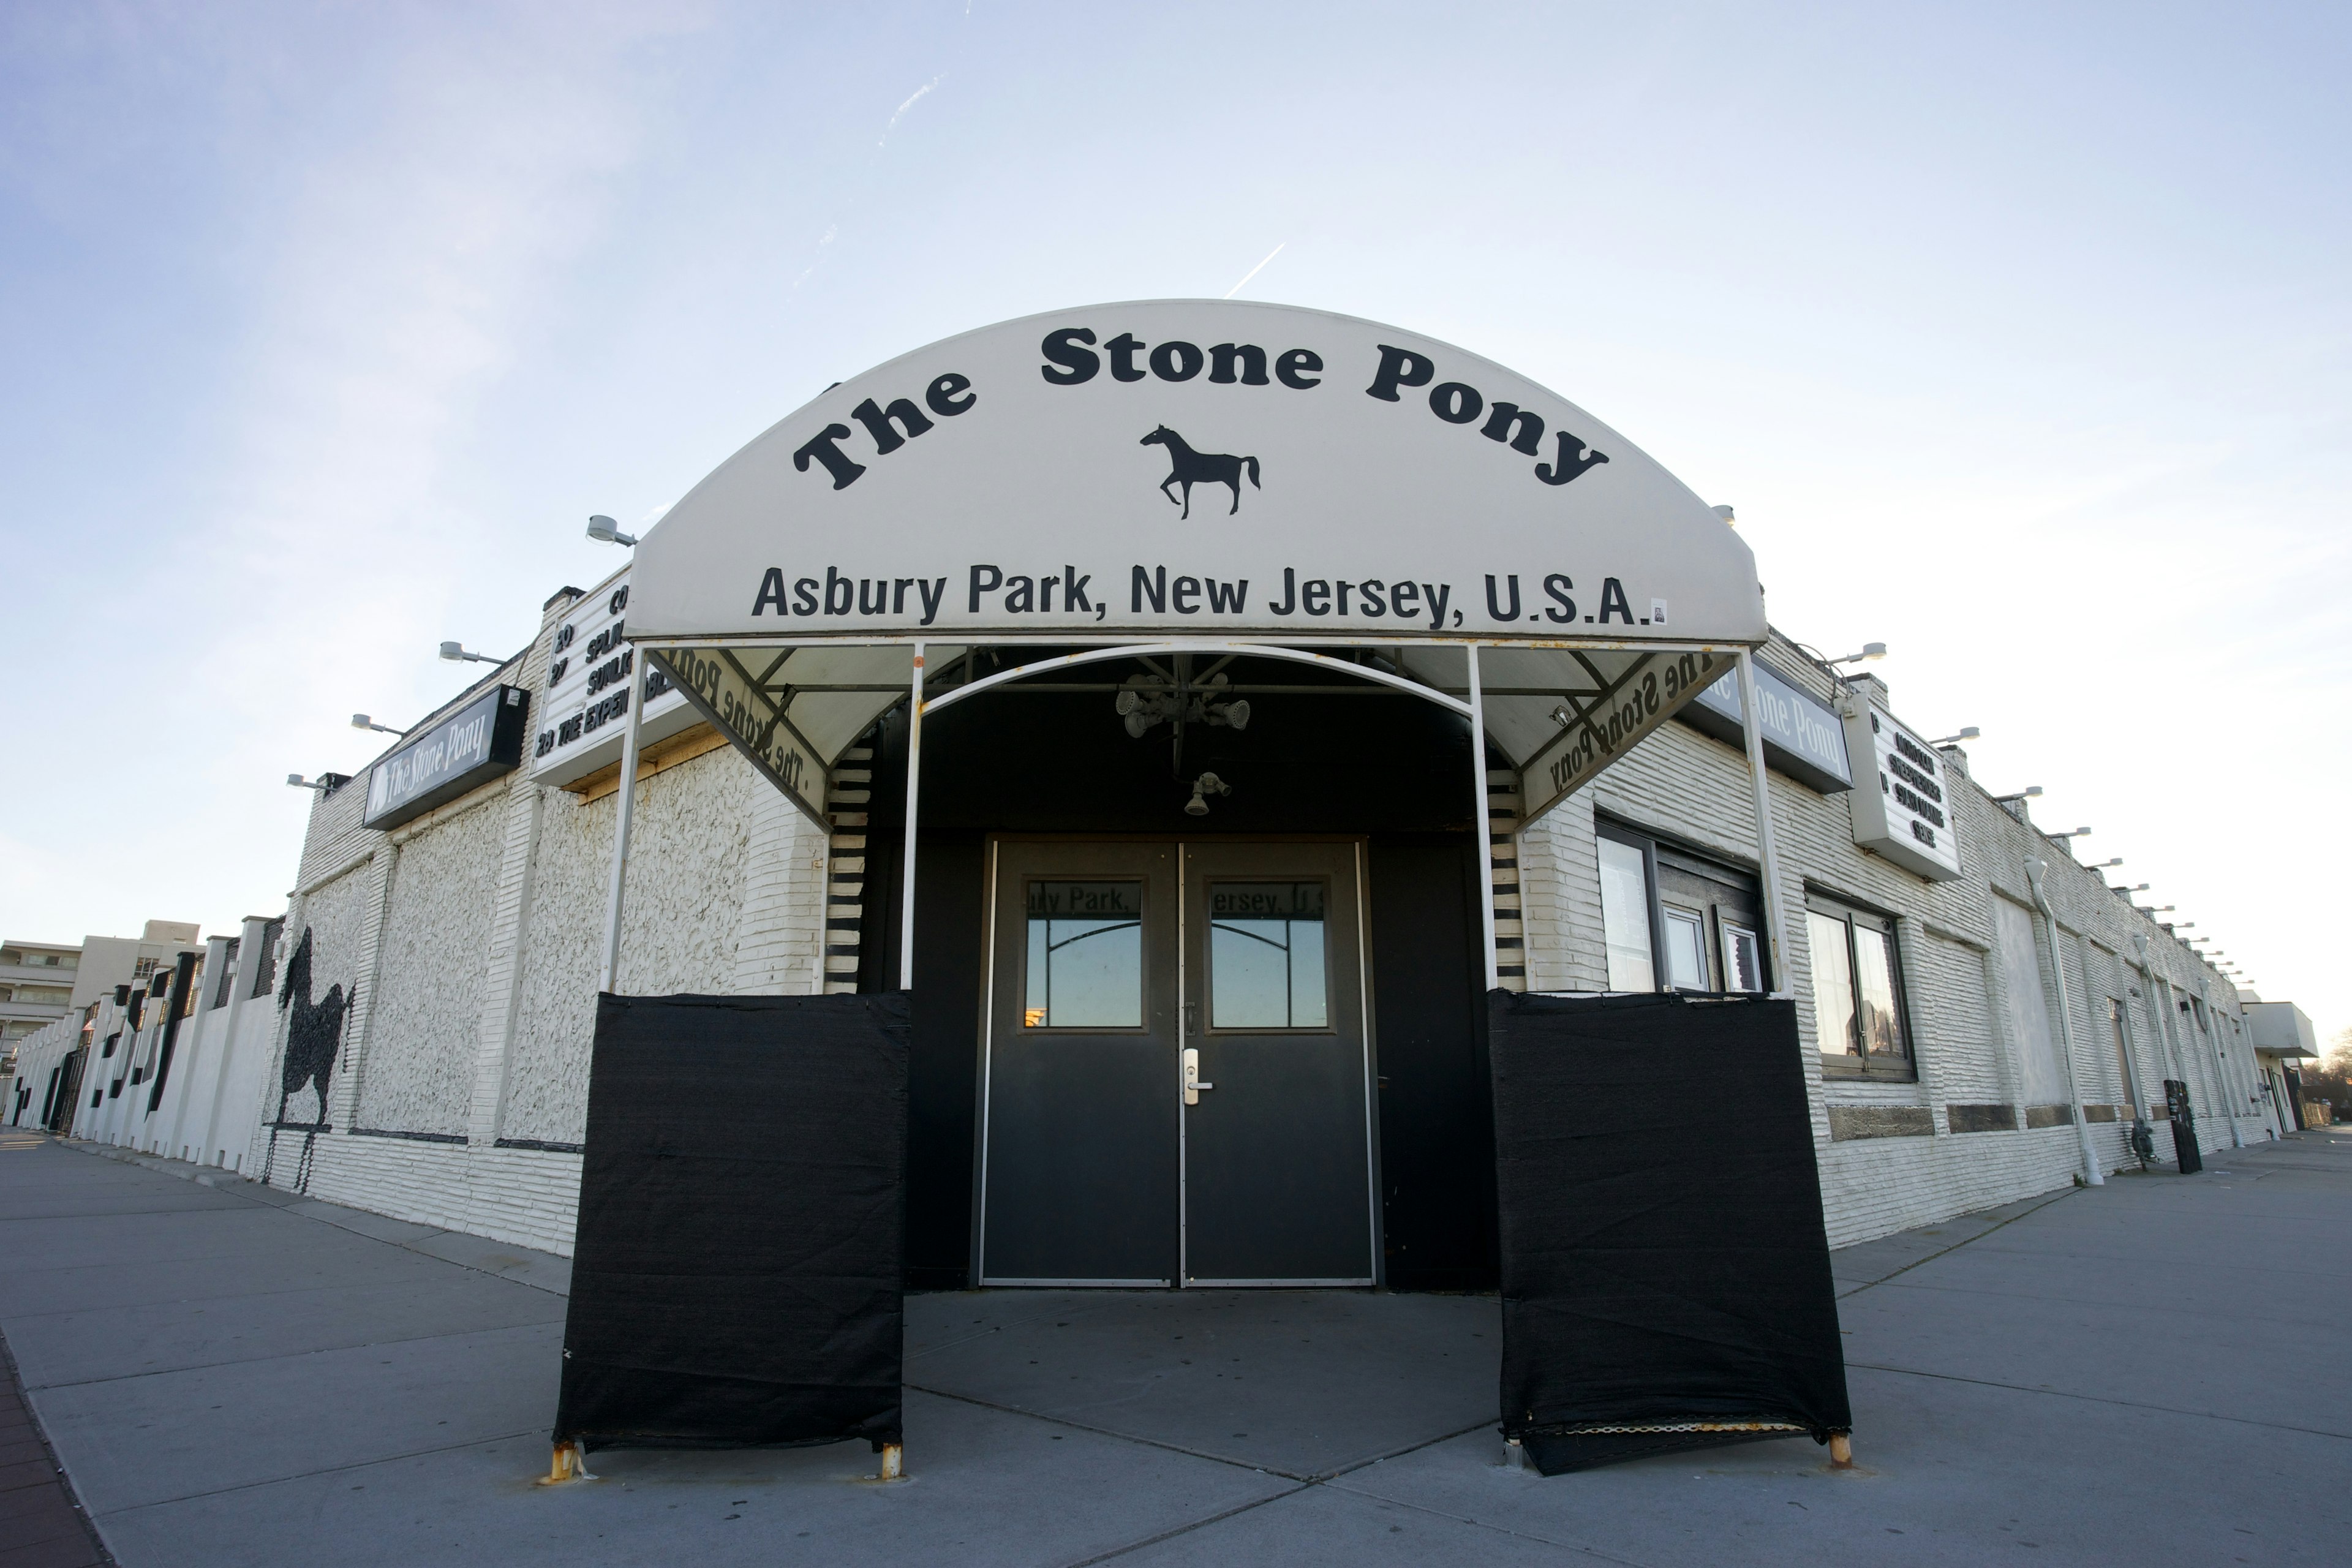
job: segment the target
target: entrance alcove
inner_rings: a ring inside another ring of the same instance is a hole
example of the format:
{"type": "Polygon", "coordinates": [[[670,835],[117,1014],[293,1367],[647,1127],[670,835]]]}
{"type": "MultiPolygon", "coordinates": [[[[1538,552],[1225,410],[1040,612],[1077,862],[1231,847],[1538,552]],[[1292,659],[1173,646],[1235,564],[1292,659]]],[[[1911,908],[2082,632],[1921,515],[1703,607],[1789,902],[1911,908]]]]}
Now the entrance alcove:
{"type": "MultiPolygon", "coordinates": [[[[1011,321],[929,346],[829,389],[718,468],[639,542],[628,635],[652,665],[857,864],[858,996],[603,999],[606,1014],[652,1019],[637,1057],[600,1024],[595,1074],[695,1072],[736,1086],[723,1117],[737,1152],[690,1168],[688,1122],[654,1126],[593,1089],[565,1389],[611,1384],[614,1413],[557,1431],[586,1441],[763,1443],[872,1438],[892,1474],[900,1412],[895,1356],[835,1357],[835,1342],[893,1346],[908,1285],[1492,1288],[1518,1273],[1521,1367],[1553,1367],[1592,1272],[1529,1273],[1529,1259],[1576,1254],[1592,1223],[1635,1238],[1599,1277],[1633,1283],[1654,1342],[1615,1371],[1639,1386],[1594,1429],[1659,1435],[1842,1430],[1843,1411],[1694,1363],[1680,1310],[1742,1314],[1740,1268],[1700,1258],[1696,1287],[1641,1249],[1647,1189],[1622,1171],[1497,1182],[1580,1139],[1625,1152],[1620,1097],[1562,1080],[1497,1150],[1502,1067],[1579,1061],[1622,1021],[1607,1006],[1517,1007],[1520,967],[1499,963],[1496,884],[1512,825],[1556,807],[1735,667],[1744,711],[1758,711],[1750,655],[1768,635],[1752,555],[1718,511],[1604,423],[1497,363],[1395,328],[1314,311],[1228,301],[1151,301],[1011,321]],[[757,1271],[671,1237],[664,1216],[703,1201],[740,1210],[742,1235],[771,1243],[757,1271]],[[703,1061],[704,1014],[760,1015],[755,1085],[703,1061]],[[870,752],[870,789],[855,827],[831,820],[828,780],[853,746],[870,752]],[[713,1324],[652,1366],[633,1327],[684,1313],[713,1324]],[[707,1419],[672,1420],[670,1384],[688,1375],[732,1391],[707,1419]],[[827,1304],[788,1345],[761,1329],[779,1300],[827,1304]],[[798,1392],[856,1387],[872,1409],[850,1423],[798,1392]],[[1145,676],[1187,721],[1136,724],[1145,676]],[[856,1073],[790,1050],[832,1033],[856,1073]],[[1215,725],[1194,705],[1247,698],[1249,723],[1215,725]],[[854,1080],[862,1098],[835,1117],[810,1109],[854,1080]],[[1229,504],[1171,515],[1196,482],[1229,504]]],[[[1774,1209],[1801,1309],[1751,1324],[1763,1363],[1793,1336],[1830,1365],[1839,1346],[1818,1213],[1782,1201],[1813,1166],[1787,998],[1667,998],[1684,1056],[1708,1041],[1781,1089],[1774,1209]]],[[[1707,1184],[1727,1153],[1680,1120],[1684,1222],[1735,1249],[1755,1228],[1739,1179],[1707,1184]]],[[[1768,974],[1781,974],[1780,887],[1758,727],[1748,728],[1768,974]]],[[[604,987],[615,973],[642,699],[626,709],[604,987]]],[[[1502,1412],[1514,1436],[1576,1436],[1594,1379],[1582,1366],[1536,1409],[1502,1412]]],[[[1209,1296],[1176,1293],[1138,1310],[1194,1311],[1209,1296]]],[[[1643,1074],[1664,1051],[1611,1055],[1643,1074]]]]}
{"type": "MultiPolygon", "coordinates": [[[[1171,722],[1130,737],[1113,704],[1129,677],[1175,672],[1166,658],[1110,661],[1008,683],[929,716],[923,729],[910,1073],[908,1277],[911,1289],[958,1289],[973,1281],[990,840],[997,837],[1073,844],[1168,842],[1249,846],[1360,840],[1382,1282],[1401,1289],[1489,1289],[1496,1279],[1494,1192],[1478,902],[1479,840],[1471,819],[1467,722],[1428,700],[1339,672],[1274,660],[1181,656],[1193,677],[1214,671],[1252,705],[1246,729],[1187,723],[1179,763],[1171,722]],[[1198,816],[1186,814],[1193,778],[1212,771],[1233,788],[1198,816]]],[[[861,936],[860,990],[896,986],[902,914],[907,721],[903,704],[876,726],[861,936]]],[[[1030,647],[974,659],[981,670],[1053,657],[1063,649],[1030,647]]]]}

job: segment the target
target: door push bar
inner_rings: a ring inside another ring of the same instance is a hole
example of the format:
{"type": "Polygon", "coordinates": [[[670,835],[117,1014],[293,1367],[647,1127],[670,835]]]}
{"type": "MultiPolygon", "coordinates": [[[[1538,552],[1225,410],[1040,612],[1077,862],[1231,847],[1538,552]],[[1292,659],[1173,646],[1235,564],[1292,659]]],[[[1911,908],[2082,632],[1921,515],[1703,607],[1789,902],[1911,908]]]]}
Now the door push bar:
{"type": "Polygon", "coordinates": [[[1214,1084],[1201,1080],[1199,1074],[1199,1049],[1187,1047],[1183,1052],[1183,1101],[1188,1107],[1199,1104],[1199,1091],[1213,1089],[1214,1084]]]}

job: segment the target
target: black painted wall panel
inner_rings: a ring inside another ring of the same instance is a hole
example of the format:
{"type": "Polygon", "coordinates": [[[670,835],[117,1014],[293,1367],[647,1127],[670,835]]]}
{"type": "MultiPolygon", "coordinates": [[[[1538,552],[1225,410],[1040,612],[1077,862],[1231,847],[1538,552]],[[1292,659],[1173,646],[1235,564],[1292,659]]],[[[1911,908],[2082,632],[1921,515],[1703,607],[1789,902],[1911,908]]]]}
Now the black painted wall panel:
{"type": "Polygon", "coordinates": [[[1404,1289],[1483,1289],[1494,1288],[1497,1270],[1490,1079],[1486,1057],[1475,856],[1465,837],[1375,838],[1370,846],[1370,919],[1381,1100],[1381,1174],[1388,1284],[1404,1289]]]}

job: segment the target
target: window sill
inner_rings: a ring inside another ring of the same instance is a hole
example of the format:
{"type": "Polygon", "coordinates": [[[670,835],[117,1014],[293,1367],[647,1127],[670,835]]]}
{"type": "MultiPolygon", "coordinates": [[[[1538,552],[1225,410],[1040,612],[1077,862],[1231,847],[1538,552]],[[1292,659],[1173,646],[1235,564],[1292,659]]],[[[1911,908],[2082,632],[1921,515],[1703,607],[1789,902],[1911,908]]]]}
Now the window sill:
{"type": "Polygon", "coordinates": [[[1852,1070],[1843,1070],[1824,1065],[1822,1079],[1825,1088],[1835,1089],[1839,1088],[1917,1089],[1921,1088],[1921,1080],[1916,1072],[1899,1076],[1893,1073],[1868,1073],[1852,1070]]]}

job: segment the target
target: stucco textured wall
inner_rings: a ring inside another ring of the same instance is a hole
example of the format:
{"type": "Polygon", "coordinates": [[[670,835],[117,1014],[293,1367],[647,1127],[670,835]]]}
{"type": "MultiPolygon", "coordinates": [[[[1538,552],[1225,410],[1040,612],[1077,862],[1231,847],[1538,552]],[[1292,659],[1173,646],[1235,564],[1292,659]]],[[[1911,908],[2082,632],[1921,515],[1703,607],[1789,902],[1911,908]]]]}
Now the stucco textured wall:
{"type": "MultiPolygon", "coordinates": [[[[745,761],[728,748],[657,774],[641,784],[633,824],[629,878],[625,895],[620,987],[628,994],[729,993],[735,987],[755,788],[769,789],[745,761]]],[[[568,793],[551,791],[538,844],[501,1137],[576,1143],[584,1129],[588,1071],[614,822],[614,796],[583,805],[568,793]]]]}
{"type": "Polygon", "coordinates": [[[357,1126],[372,1129],[456,1134],[466,1132],[485,996],[486,959],[495,910],[504,822],[503,792],[488,795],[451,819],[440,821],[401,845],[393,874],[379,954],[377,989],[357,1071],[360,1075],[357,1126]]]}

